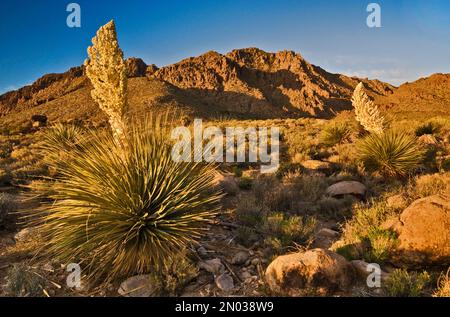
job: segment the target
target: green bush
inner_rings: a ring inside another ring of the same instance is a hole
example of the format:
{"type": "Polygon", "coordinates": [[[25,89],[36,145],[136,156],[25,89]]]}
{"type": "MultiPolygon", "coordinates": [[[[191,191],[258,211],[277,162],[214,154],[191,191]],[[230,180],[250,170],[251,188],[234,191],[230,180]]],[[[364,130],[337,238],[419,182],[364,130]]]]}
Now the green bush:
{"type": "Polygon", "coordinates": [[[347,123],[341,122],[337,122],[326,126],[322,132],[320,136],[321,143],[327,146],[333,146],[342,143],[347,140],[350,136],[351,132],[350,128],[347,123]]]}
{"type": "Polygon", "coordinates": [[[426,272],[419,273],[413,272],[409,273],[406,269],[397,269],[391,274],[386,282],[384,287],[386,291],[389,296],[398,297],[418,297],[424,294],[425,289],[431,281],[430,275],[426,272]]]}
{"type": "Polygon", "coordinates": [[[304,218],[300,216],[292,216],[284,213],[275,212],[269,214],[261,229],[269,235],[270,244],[274,245],[274,239],[276,241],[275,245],[278,245],[282,247],[288,247],[294,244],[304,244],[308,242],[312,235],[316,227],[316,220],[313,218],[304,218]]]}
{"type": "MultiPolygon", "coordinates": [[[[128,146],[124,148],[115,141],[111,133],[97,134],[91,133],[84,141],[67,153],[68,157],[59,176],[52,182],[43,183],[41,190],[45,193],[53,193],[48,197],[55,202],[44,207],[39,226],[47,245],[45,249],[48,253],[66,263],[80,263],[87,278],[93,282],[107,282],[119,277],[145,273],[160,269],[172,255],[199,238],[215,215],[221,195],[213,189],[214,170],[211,166],[198,163],[178,163],[172,159],[166,122],[159,117],[145,120],[130,127],[127,137],[128,146]]],[[[54,142],[49,144],[49,150],[53,147],[55,152],[64,151],[64,144],[54,142]]],[[[60,161],[54,160],[49,165],[59,165],[60,161]]]]}
{"type": "Polygon", "coordinates": [[[371,228],[368,233],[365,239],[369,245],[368,250],[364,252],[363,256],[365,261],[372,263],[383,263],[388,260],[392,252],[397,244],[397,235],[393,232],[388,230],[384,230],[379,228],[371,228]]]}
{"type": "Polygon", "coordinates": [[[418,167],[423,158],[423,150],[417,146],[416,139],[403,132],[391,131],[381,134],[371,134],[358,143],[358,149],[359,157],[367,170],[372,172],[376,171],[385,176],[405,176],[418,167]]]}

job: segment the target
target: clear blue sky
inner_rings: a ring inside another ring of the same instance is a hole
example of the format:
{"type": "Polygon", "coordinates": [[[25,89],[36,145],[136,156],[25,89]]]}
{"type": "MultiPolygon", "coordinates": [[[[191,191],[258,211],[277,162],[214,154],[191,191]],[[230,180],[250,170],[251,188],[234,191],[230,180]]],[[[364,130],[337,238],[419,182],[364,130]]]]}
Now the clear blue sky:
{"type": "Polygon", "coordinates": [[[127,56],[142,57],[147,64],[153,63],[163,66],[212,49],[223,53],[235,48],[251,47],[255,46],[268,51],[276,51],[286,49],[299,52],[309,61],[330,71],[384,80],[396,85],[438,72],[450,73],[450,0],[295,0],[136,0],[117,1],[85,0],[72,1],[56,0],[1,0],[0,5],[0,92],[18,88],[33,81],[45,73],[62,72],[73,66],[82,64],[86,56],[86,49],[99,26],[114,18],[116,22],[120,44],[127,56]],[[382,28],[369,29],[366,24],[366,6],[371,2],[380,3],[382,11],[382,28]],[[67,28],[66,23],[66,5],[76,1],[81,7],[81,28],[67,28]]]}

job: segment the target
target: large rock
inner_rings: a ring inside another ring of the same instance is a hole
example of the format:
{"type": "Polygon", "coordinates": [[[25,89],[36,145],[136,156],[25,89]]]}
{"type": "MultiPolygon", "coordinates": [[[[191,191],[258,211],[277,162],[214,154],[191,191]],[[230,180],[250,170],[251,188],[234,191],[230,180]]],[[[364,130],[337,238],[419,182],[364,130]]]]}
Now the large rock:
{"type": "Polygon", "coordinates": [[[346,195],[351,195],[362,199],[366,196],[367,189],[365,185],[359,182],[355,181],[342,181],[328,187],[326,191],[326,195],[333,197],[340,198],[346,195]]]}
{"type": "Polygon", "coordinates": [[[405,266],[416,267],[431,265],[448,265],[450,262],[450,190],[446,193],[441,195],[430,196],[416,201],[403,211],[397,220],[386,222],[382,228],[394,230],[398,235],[398,245],[392,260],[394,263],[405,266]]]}
{"type": "Polygon", "coordinates": [[[311,292],[324,294],[328,294],[338,290],[345,290],[351,285],[355,275],[352,265],[343,257],[331,251],[323,249],[314,249],[301,253],[297,253],[280,256],[275,259],[268,267],[265,274],[266,281],[273,292],[284,295],[293,296],[301,296],[311,292]]]}
{"type": "Polygon", "coordinates": [[[155,291],[154,282],[150,275],[139,275],[137,276],[131,277],[126,280],[122,282],[118,290],[118,293],[123,296],[130,297],[150,297],[155,295],[155,291]]]}

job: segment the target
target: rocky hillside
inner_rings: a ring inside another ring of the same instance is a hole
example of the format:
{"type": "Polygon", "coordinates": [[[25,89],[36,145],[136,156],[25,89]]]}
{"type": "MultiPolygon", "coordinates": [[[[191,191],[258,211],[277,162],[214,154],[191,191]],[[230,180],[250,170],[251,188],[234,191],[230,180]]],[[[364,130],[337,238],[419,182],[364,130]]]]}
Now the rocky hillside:
{"type": "Polygon", "coordinates": [[[429,77],[420,79],[411,83],[406,83],[394,90],[394,93],[388,96],[378,96],[375,101],[385,110],[395,113],[397,118],[410,116],[414,112],[416,117],[427,116],[445,116],[450,114],[450,74],[435,74],[429,77]]]}
{"type": "MultiPolygon", "coordinates": [[[[129,96],[133,111],[156,107],[181,109],[192,114],[203,116],[229,116],[245,118],[278,118],[303,116],[322,117],[329,117],[342,110],[351,109],[350,97],[358,82],[363,81],[369,93],[384,109],[397,112],[422,111],[448,115],[450,100],[450,75],[437,74],[410,84],[405,84],[397,88],[377,80],[370,80],[329,73],[317,66],[308,63],[300,54],[290,51],[270,53],[254,48],[236,50],[224,55],[214,52],[209,52],[200,56],[188,58],[175,64],[160,68],[154,65],[146,65],[140,58],[131,58],[127,60],[130,80],[129,85],[129,96]]],[[[30,85],[0,96],[0,120],[4,123],[20,123],[34,114],[45,114],[51,120],[89,119],[95,122],[97,118],[104,118],[90,96],[91,87],[82,67],[75,67],[62,74],[47,74],[30,85]]]]}
{"type": "MultiPolygon", "coordinates": [[[[276,53],[268,53],[255,48],[233,50],[225,56],[213,51],[200,56],[186,59],[178,63],[157,70],[152,76],[186,90],[202,99],[211,106],[224,111],[265,116],[275,115],[280,116],[302,115],[323,117],[351,107],[349,100],[354,88],[360,79],[329,73],[320,68],[309,63],[298,54],[291,51],[284,51],[276,53]]],[[[363,80],[370,91],[376,95],[385,95],[393,92],[394,87],[378,81],[363,80]]]]}

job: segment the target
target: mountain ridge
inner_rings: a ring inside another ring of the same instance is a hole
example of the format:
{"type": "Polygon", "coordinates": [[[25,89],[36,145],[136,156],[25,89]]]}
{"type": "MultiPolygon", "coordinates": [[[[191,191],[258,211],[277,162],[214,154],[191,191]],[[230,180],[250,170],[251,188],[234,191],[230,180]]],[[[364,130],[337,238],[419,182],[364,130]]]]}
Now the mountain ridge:
{"type": "MultiPolygon", "coordinates": [[[[253,118],[315,117],[328,118],[343,110],[351,110],[351,96],[356,85],[362,81],[369,95],[386,111],[397,110],[410,107],[407,103],[414,102],[422,107],[418,110],[427,111],[436,106],[439,112],[447,113],[450,102],[450,74],[438,74],[396,87],[378,80],[372,80],[331,73],[306,61],[300,54],[292,51],[283,51],[271,53],[255,48],[235,49],[225,54],[210,51],[198,56],[186,58],[176,63],[159,68],[155,65],[148,65],[138,58],[127,58],[130,105],[140,108],[166,107],[179,108],[196,115],[207,116],[222,114],[253,118]],[[420,97],[425,95],[426,105],[420,97]]],[[[0,95],[0,117],[7,121],[19,118],[21,114],[42,113],[51,117],[65,119],[83,117],[101,116],[90,95],[91,85],[84,73],[84,66],[78,66],[60,74],[45,74],[31,85],[0,95]]]]}

